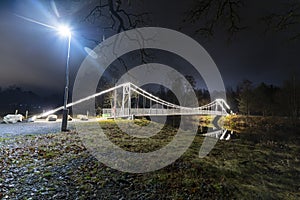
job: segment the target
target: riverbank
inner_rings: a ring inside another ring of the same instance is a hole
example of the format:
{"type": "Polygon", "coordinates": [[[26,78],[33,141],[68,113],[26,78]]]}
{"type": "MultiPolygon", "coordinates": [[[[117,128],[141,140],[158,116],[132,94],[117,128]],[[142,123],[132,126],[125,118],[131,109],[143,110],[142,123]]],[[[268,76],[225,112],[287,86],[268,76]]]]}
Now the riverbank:
{"type": "MultiPolygon", "coordinates": [[[[241,130],[255,128],[263,129],[267,130],[276,129],[299,129],[300,125],[300,119],[297,120],[299,121],[292,121],[290,118],[286,117],[264,116],[255,116],[235,115],[229,115],[221,118],[219,122],[219,126],[224,126],[229,129],[238,131],[241,130]]],[[[199,119],[200,123],[206,124],[210,124],[213,121],[214,117],[212,116],[200,116],[199,119]]]]}
{"type": "Polygon", "coordinates": [[[235,115],[231,115],[224,118],[224,125],[234,129],[241,128],[239,129],[246,128],[257,128],[272,129],[291,128],[295,128],[300,126],[300,120],[299,118],[296,122],[287,117],[278,117],[266,116],[268,117],[260,116],[253,116],[235,115]]]}
{"type": "MultiPolygon", "coordinates": [[[[282,143],[275,142],[271,143],[265,137],[257,141],[247,135],[253,135],[246,132],[240,133],[242,137],[228,141],[219,141],[207,157],[200,159],[198,155],[204,137],[197,135],[189,149],[176,161],[170,165],[160,170],[143,174],[134,174],[121,172],[110,168],[95,159],[87,150],[76,132],[43,135],[24,136],[13,138],[1,138],[0,143],[1,174],[0,181],[0,198],[7,199],[133,199],[300,199],[300,193],[300,154],[299,139],[282,143]]],[[[165,127],[161,135],[146,145],[121,133],[113,121],[102,121],[101,126],[107,136],[117,145],[128,151],[152,150],[160,147],[174,137],[176,130],[169,126],[165,127]]],[[[145,121],[138,121],[138,125],[147,125],[145,121]]]]}

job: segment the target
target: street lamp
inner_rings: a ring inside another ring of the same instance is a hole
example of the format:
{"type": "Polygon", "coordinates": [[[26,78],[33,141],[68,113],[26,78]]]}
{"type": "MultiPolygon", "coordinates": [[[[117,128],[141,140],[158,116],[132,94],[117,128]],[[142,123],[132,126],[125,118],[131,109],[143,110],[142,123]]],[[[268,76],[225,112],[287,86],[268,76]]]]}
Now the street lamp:
{"type": "Polygon", "coordinates": [[[67,126],[68,118],[68,114],[69,112],[67,106],[68,98],[69,80],[69,69],[70,51],[71,37],[71,33],[70,29],[66,26],[61,26],[57,29],[59,33],[59,34],[63,36],[68,37],[68,44],[67,53],[66,70],[66,75],[65,79],[66,83],[65,82],[64,99],[64,104],[62,122],[61,131],[68,131],[67,126]]]}

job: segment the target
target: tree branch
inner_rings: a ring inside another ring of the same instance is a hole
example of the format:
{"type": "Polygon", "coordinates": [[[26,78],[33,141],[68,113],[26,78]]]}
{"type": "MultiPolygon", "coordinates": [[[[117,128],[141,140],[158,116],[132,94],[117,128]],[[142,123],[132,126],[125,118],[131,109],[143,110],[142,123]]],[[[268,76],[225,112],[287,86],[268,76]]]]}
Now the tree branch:
{"type": "Polygon", "coordinates": [[[193,24],[196,24],[200,27],[194,32],[197,34],[199,33],[205,36],[213,36],[216,28],[219,24],[225,25],[225,28],[231,37],[236,33],[244,29],[246,27],[242,27],[240,23],[239,10],[243,5],[241,0],[197,0],[193,8],[186,13],[186,17],[183,22],[189,22],[193,24]]]}
{"type": "MultiPolygon", "coordinates": [[[[118,0],[100,0],[98,5],[93,8],[90,12],[84,19],[84,20],[93,24],[100,23],[104,23],[98,19],[104,16],[107,20],[105,21],[106,25],[105,26],[101,25],[103,30],[109,30],[114,31],[118,33],[136,28],[147,23],[146,22],[148,19],[149,13],[146,12],[137,14],[128,12],[124,7],[124,1],[118,0]]],[[[141,48],[141,63],[147,63],[146,59],[149,55],[141,48]]],[[[129,69],[126,63],[122,58],[118,58],[119,62],[123,65],[126,71],[129,69]]],[[[97,43],[97,40],[90,40],[96,43],[97,43]]],[[[113,49],[118,48],[114,46],[113,49]]],[[[130,5],[130,0],[128,2],[130,5]]]]}
{"type": "Polygon", "coordinates": [[[293,32],[289,39],[290,40],[295,40],[300,38],[300,31],[298,27],[299,27],[300,19],[300,3],[296,2],[297,3],[289,4],[287,5],[285,11],[284,11],[280,13],[274,13],[274,12],[266,16],[261,18],[261,20],[265,23],[267,27],[265,30],[267,32],[273,31],[278,32],[286,31],[293,32]]]}

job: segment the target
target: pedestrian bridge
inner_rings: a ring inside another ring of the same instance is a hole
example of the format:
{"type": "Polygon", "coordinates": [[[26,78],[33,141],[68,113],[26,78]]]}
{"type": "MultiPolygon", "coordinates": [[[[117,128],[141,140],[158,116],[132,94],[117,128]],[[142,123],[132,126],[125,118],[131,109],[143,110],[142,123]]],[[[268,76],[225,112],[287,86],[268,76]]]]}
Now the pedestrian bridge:
{"type": "MultiPolygon", "coordinates": [[[[81,99],[67,105],[67,107],[71,107],[89,100],[100,96],[109,95],[110,101],[110,108],[103,108],[102,111],[103,116],[110,118],[124,118],[138,116],[136,117],[149,116],[164,116],[187,115],[219,115],[224,116],[229,114],[228,112],[230,108],[224,99],[216,99],[209,103],[205,105],[198,107],[187,107],[174,104],[164,100],[144,90],[132,83],[124,83],[117,86],[111,88],[81,99]]],[[[42,114],[36,118],[44,117],[63,109],[63,106],[58,108],[42,114]]]]}
{"type": "Polygon", "coordinates": [[[163,116],[186,115],[228,115],[229,107],[225,100],[221,99],[216,99],[209,104],[198,107],[186,107],[177,105],[166,101],[150,93],[131,83],[126,83],[115,87],[108,90],[112,95],[112,104],[111,108],[106,108],[102,109],[103,115],[109,118],[121,118],[135,116],[139,117],[144,116],[163,116]],[[116,91],[120,91],[120,87],[122,95],[118,95],[116,91]],[[117,96],[122,97],[122,98],[119,102],[117,96]]]}

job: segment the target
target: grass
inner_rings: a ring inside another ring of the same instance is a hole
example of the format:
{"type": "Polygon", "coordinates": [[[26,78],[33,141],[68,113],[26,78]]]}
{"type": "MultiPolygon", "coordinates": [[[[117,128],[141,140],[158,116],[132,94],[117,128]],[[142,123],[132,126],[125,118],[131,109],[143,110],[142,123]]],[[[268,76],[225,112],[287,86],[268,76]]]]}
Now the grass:
{"type": "MultiPolygon", "coordinates": [[[[204,138],[199,135],[196,136],[191,146],[180,158],[170,165],[156,171],[143,174],[132,174],[118,171],[105,166],[92,157],[82,144],[81,139],[77,133],[61,133],[18,138],[13,142],[22,143],[22,147],[12,150],[4,146],[1,150],[6,153],[1,157],[7,164],[6,169],[13,165],[12,159],[18,159],[18,167],[30,166],[34,169],[40,165],[38,179],[42,176],[47,179],[47,187],[52,188],[48,194],[36,194],[45,199],[59,192],[55,188],[69,188],[63,191],[69,198],[88,199],[96,196],[100,198],[120,198],[119,194],[126,199],[245,199],[300,199],[300,158],[299,135],[290,133],[288,138],[284,138],[285,132],[271,131],[267,133],[250,129],[240,133],[240,137],[229,141],[219,141],[209,155],[202,159],[197,156],[204,138]],[[35,162],[37,158],[40,162],[30,165],[35,162]]],[[[150,152],[160,148],[171,141],[178,130],[166,125],[158,134],[149,138],[136,138],[122,132],[115,122],[109,120],[99,122],[104,132],[111,141],[125,150],[135,152],[150,152]]],[[[143,120],[135,120],[134,124],[141,126],[147,126],[150,122],[143,120]]],[[[20,187],[27,187],[26,182],[31,173],[20,176],[24,181],[20,187]]],[[[17,191],[8,192],[11,198],[15,197],[17,191]]],[[[118,122],[126,124],[130,128],[131,124],[124,120],[118,122]]],[[[5,140],[5,144],[10,142],[5,140]]],[[[21,197],[25,199],[27,195],[21,197]]]]}

